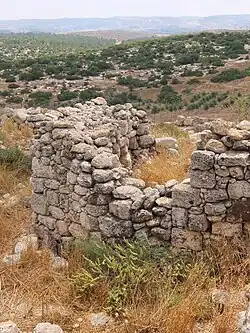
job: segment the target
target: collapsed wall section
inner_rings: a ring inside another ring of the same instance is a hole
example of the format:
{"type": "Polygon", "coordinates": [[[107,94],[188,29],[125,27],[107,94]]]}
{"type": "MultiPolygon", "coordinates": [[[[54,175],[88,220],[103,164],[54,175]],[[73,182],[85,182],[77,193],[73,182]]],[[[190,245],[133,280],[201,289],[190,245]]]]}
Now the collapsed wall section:
{"type": "Polygon", "coordinates": [[[153,187],[146,187],[144,181],[132,177],[132,167],[141,157],[148,158],[155,148],[155,141],[149,134],[149,123],[145,111],[133,109],[131,104],[109,107],[103,99],[97,99],[83,105],[78,103],[75,108],[63,108],[43,114],[31,112],[28,121],[35,129],[35,137],[30,151],[33,157],[31,182],[33,191],[32,198],[33,219],[39,236],[43,243],[57,250],[65,243],[76,238],[87,238],[111,241],[126,238],[133,238],[152,243],[164,242],[176,247],[200,251],[211,241],[217,239],[248,236],[250,228],[250,123],[240,123],[237,129],[234,124],[220,121],[215,121],[210,124],[210,129],[201,133],[201,139],[197,145],[198,150],[193,152],[190,165],[190,178],[180,183],[175,180],[153,187]]]}

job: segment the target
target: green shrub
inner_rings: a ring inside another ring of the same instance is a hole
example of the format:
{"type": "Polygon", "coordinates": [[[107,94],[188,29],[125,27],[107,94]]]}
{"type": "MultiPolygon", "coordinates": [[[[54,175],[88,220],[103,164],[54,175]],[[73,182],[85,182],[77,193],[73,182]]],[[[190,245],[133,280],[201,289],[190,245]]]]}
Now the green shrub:
{"type": "Polygon", "coordinates": [[[144,289],[150,285],[150,293],[159,292],[158,281],[155,276],[165,276],[171,278],[170,283],[174,286],[180,281],[187,277],[188,270],[191,268],[188,262],[188,257],[178,256],[174,256],[167,248],[158,246],[153,247],[143,243],[123,241],[125,243],[111,246],[103,243],[77,242],[75,246],[83,252],[84,262],[82,269],[71,277],[71,281],[79,294],[83,297],[91,297],[92,292],[98,290],[102,284],[107,291],[106,302],[106,306],[108,310],[118,312],[122,311],[127,303],[136,298],[144,289]]]}
{"type": "Polygon", "coordinates": [[[237,69],[232,68],[227,70],[226,70],[214,76],[210,81],[216,83],[227,82],[240,79],[245,77],[246,75],[242,72],[237,69]]]}
{"type": "Polygon", "coordinates": [[[0,149],[0,163],[9,165],[10,166],[14,168],[18,168],[24,170],[30,170],[31,168],[31,159],[27,156],[17,147],[13,147],[5,149],[0,149]]]}
{"type": "Polygon", "coordinates": [[[188,85],[193,85],[201,83],[200,82],[200,80],[196,78],[192,78],[194,79],[191,79],[188,81],[187,82],[188,85]]]}
{"type": "Polygon", "coordinates": [[[6,102],[16,104],[22,103],[23,99],[22,97],[18,96],[11,96],[7,98],[6,101],[6,102]]]}

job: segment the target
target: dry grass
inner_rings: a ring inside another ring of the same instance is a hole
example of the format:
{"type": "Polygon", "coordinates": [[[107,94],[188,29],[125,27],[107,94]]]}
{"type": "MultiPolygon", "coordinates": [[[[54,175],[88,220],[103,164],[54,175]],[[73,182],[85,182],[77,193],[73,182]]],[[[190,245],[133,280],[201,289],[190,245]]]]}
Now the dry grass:
{"type": "Polygon", "coordinates": [[[159,124],[156,124],[152,125],[150,131],[151,135],[155,138],[168,137],[173,137],[177,139],[181,139],[188,138],[188,134],[175,125],[171,123],[163,123],[159,124]]]}
{"type": "Polygon", "coordinates": [[[142,164],[136,172],[138,178],[142,179],[149,185],[155,182],[159,184],[164,184],[167,180],[175,179],[180,181],[186,178],[189,167],[190,161],[190,156],[194,149],[194,145],[190,141],[186,139],[181,139],[178,141],[179,145],[179,156],[174,156],[165,151],[163,151],[153,157],[148,161],[142,164]]]}
{"type": "Polygon", "coordinates": [[[21,148],[25,148],[27,145],[28,140],[32,137],[32,129],[25,125],[19,125],[12,120],[8,119],[1,125],[0,130],[0,139],[6,147],[12,147],[17,145],[21,148]]]}
{"type": "Polygon", "coordinates": [[[151,127],[151,135],[156,138],[167,137],[171,137],[176,138],[179,146],[179,155],[177,156],[170,155],[164,148],[149,160],[141,164],[135,173],[137,177],[142,179],[149,185],[156,183],[160,184],[164,184],[167,180],[175,179],[179,181],[184,180],[187,174],[190,162],[190,156],[194,149],[194,145],[188,138],[188,134],[173,124],[164,123],[162,124],[156,124],[151,127]]]}
{"type": "Polygon", "coordinates": [[[28,173],[18,169],[14,169],[9,167],[9,166],[2,164],[0,164],[0,195],[7,193],[13,194],[17,194],[19,191],[18,184],[22,183],[23,187],[21,193],[23,195],[28,195],[30,192],[29,175],[28,173]]]}

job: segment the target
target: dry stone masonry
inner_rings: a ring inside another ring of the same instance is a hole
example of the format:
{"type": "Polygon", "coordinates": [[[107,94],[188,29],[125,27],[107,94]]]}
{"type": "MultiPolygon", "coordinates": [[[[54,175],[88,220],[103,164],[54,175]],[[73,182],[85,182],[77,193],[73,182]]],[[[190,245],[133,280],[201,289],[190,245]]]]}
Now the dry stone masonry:
{"type": "Polygon", "coordinates": [[[144,181],[132,177],[132,167],[142,158],[149,158],[155,151],[155,141],[149,134],[149,123],[146,112],[134,109],[131,104],[119,105],[109,107],[104,99],[98,98],[84,104],[78,104],[73,108],[63,108],[45,113],[30,111],[25,121],[34,128],[35,136],[30,150],[33,157],[31,182],[33,191],[32,198],[33,217],[39,237],[43,242],[56,250],[72,239],[79,238],[101,239],[109,241],[131,238],[153,243],[158,242],[168,243],[174,247],[183,248],[200,251],[212,240],[220,239],[224,237],[247,236],[250,229],[250,122],[243,122],[237,125],[219,120],[208,123],[210,128],[200,133],[200,140],[197,144],[197,150],[193,152],[190,165],[190,178],[178,183],[175,179],[154,187],[146,187],[144,181]]]}

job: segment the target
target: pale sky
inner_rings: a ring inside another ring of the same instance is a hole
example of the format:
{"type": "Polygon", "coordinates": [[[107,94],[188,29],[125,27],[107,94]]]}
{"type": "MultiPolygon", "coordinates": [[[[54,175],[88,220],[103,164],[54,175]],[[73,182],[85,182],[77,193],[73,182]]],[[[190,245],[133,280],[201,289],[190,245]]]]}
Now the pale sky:
{"type": "Polygon", "coordinates": [[[204,16],[224,14],[250,14],[250,0],[0,0],[1,4],[0,15],[0,19],[45,18],[76,17],[102,17],[125,16],[204,16]]]}

